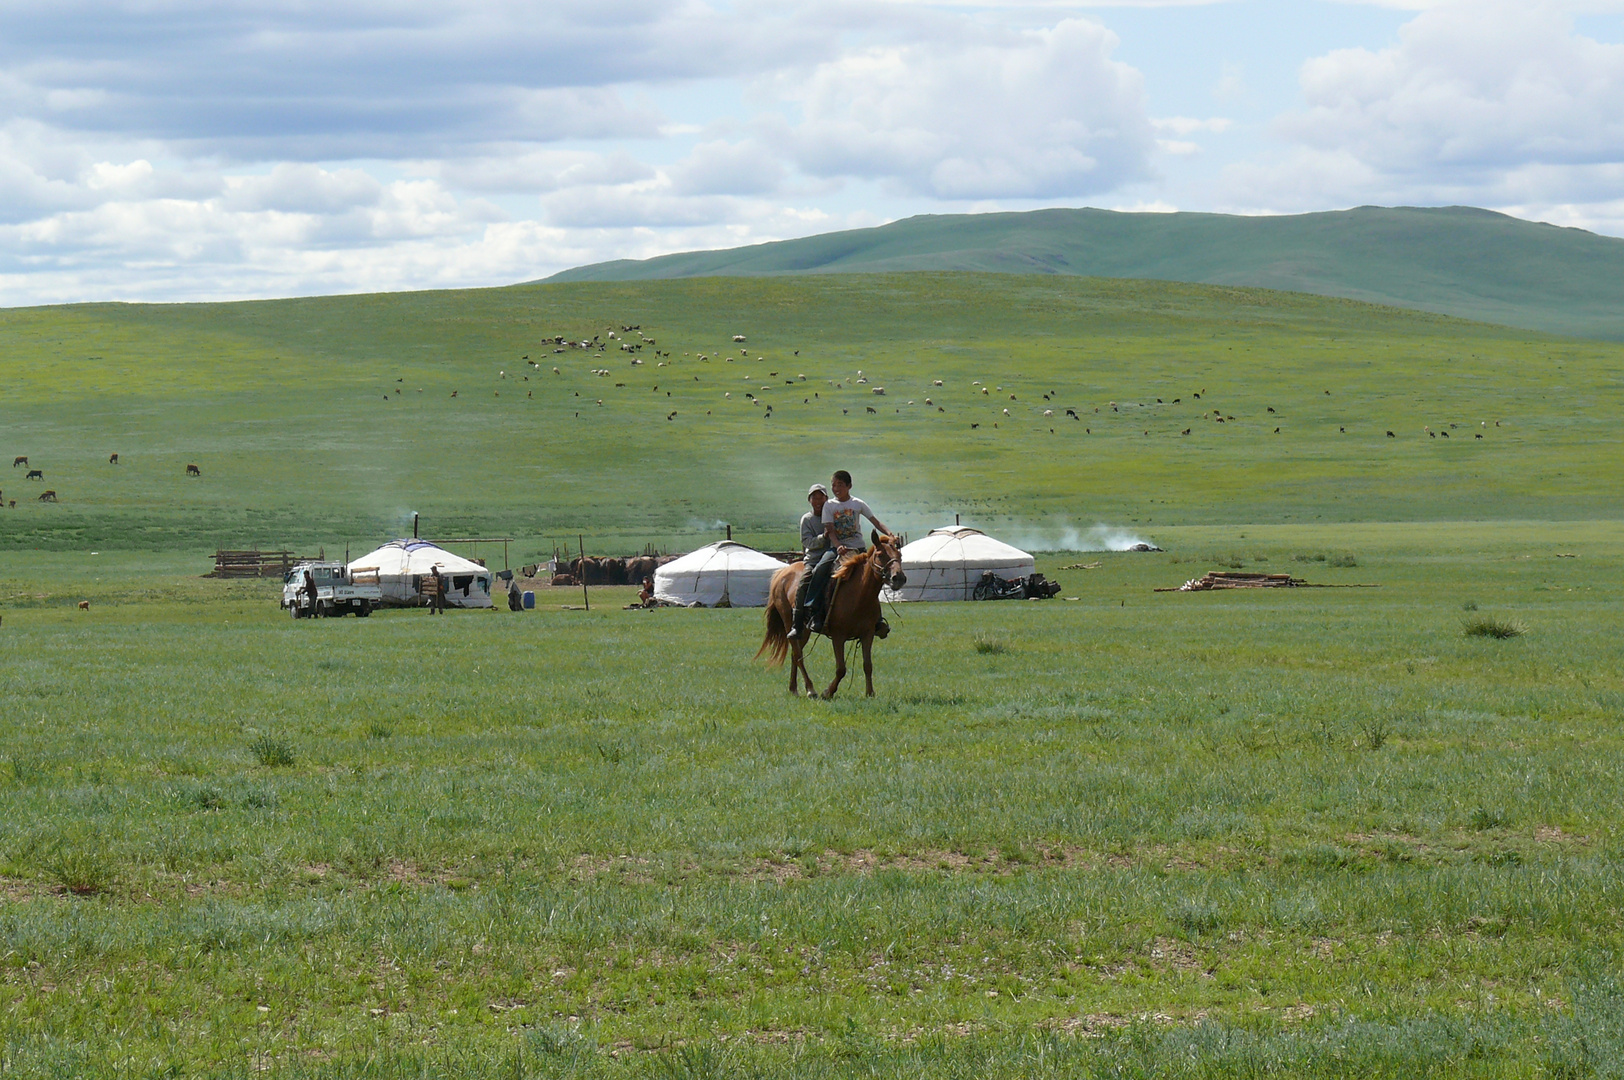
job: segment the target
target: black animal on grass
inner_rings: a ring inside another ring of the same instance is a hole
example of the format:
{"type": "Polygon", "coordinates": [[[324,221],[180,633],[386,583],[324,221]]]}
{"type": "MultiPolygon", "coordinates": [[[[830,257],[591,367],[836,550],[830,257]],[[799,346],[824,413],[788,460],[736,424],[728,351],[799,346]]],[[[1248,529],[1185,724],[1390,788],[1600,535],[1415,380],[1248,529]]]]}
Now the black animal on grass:
{"type": "Polygon", "coordinates": [[[42,470],[35,469],[31,469],[25,474],[25,479],[30,480],[43,480],[43,475],[42,470]]]}

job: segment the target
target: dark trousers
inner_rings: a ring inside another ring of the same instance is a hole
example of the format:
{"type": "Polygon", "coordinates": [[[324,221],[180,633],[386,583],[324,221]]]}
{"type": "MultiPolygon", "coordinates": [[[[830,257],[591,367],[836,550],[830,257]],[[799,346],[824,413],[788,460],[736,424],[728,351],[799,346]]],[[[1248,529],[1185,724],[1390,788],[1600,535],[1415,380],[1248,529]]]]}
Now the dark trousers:
{"type": "Polygon", "coordinates": [[[830,577],[839,560],[835,549],[831,548],[824,551],[808,572],[803,574],[798,602],[798,606],[804,608],[815,608],[820,606],[830,577]]]}

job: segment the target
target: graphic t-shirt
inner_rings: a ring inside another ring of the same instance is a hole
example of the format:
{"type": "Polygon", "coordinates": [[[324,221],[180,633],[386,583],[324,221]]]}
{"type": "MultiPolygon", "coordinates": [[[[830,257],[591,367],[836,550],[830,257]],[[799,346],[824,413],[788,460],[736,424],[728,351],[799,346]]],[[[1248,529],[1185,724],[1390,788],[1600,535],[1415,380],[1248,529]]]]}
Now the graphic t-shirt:
{"type": "Polygon", "coordinates": [[[861,519],[866,517],[871,521],[875,520],[869,506],[860,498],[852,497],[845,500],[828,499],[823,508],[822,521],[826,524],[833,523],[837,544],[853,551],[865,550],[866,546],[861,519]]]}

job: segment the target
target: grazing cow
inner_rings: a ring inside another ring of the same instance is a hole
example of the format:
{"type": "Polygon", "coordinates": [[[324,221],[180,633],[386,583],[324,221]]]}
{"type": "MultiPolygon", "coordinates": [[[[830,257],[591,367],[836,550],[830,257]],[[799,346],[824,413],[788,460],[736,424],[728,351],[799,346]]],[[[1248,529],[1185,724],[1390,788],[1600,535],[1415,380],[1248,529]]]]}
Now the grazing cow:
{"type": "Polygon", "coordinates": [[[35,469],[30,469],[25,475],[25,479],[30,480],[43,480],[43,475],[41,470],[35,469]]]}
{"type": "Polygon", "coordinates": [[[185,474],[188,476],[201,476],[201,472],[198,465],[189,463],[185,467],[185,474]]]}
{"type": "Polygon", "coordinates": [[[109,458],[109,463],[115,465],[119,464],[119,455],[116,453],[112,453],[109,458]]]}
{"type": "Polygon", "coordinates": [[[24,466],[28,464],[28,457],[24,455],[22,456],[18,456],[14,458],[13,467],[24,466]]]}
{"type": "Polygon", "coordinates": [[[78,610],[83,611],[89,611],[90,607],[90,604],[88,600],[80,600],[77,605],[78,610]]]}
{"type": "Polygon", "coordinates": [[[1390,430],[1386,431],[1386,436],[1390,438],[1397,438],[1394,432],[1390,430]]]}
{"type": "Polygon", "coordinates": [[[57,502],[57,494],[54,489],[48,489],[41,493],[38,499],[42,502],[46,501],[57,502]]]}

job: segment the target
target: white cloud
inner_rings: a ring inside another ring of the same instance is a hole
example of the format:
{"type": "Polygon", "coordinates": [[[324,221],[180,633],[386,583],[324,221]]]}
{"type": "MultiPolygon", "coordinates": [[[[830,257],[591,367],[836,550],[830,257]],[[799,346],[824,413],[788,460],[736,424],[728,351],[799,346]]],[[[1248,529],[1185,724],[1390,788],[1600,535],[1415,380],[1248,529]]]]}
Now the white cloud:
{"type": "Polygon", "coordinates": [[[771,150],[759,143],[750,140],[734,143],[719,140],[702,143],[695,147],[689,157],[669,170],[673,191],[680,195],[763,194],[777,190],[783,182],[785,170],[771,150]]]}
{"type": "Polygon", "coordinates": [[[1118,39],[1096,23],[1068,18],[1050,29],[1019,33],[967,26],[957,40],[864,48],[816,66],[801,86],[781,75],[780,93],[801,107],[801,122],[777,124],[773,134],[802,170],[813,176],[883,179],[905,192],[947,199],[1069,197],[1105,191],[1148,174],[1152,140],[1139,72],[1110,58],[1118,39]]]}
{"type": "Polygon", "coordinates": [[[1358,49],[1336,51],[1308,62],[1302,70],[1302,85],[1310,107],[1305,112],[1281,118],[1279,130],[1294,142],[1320,150],[1344,152],[1379,172],[1469,181],[1476,177],[1492,178],[1501,169],[1537,162],[1575,164],[1624,160],[1624,46],[1603,44],[1574,33],[1570,19],[1553,6],[1516,3],[1452,4],[1424,13],[1402,28],[1398,45],[1380,52],[1358,49]]]}

